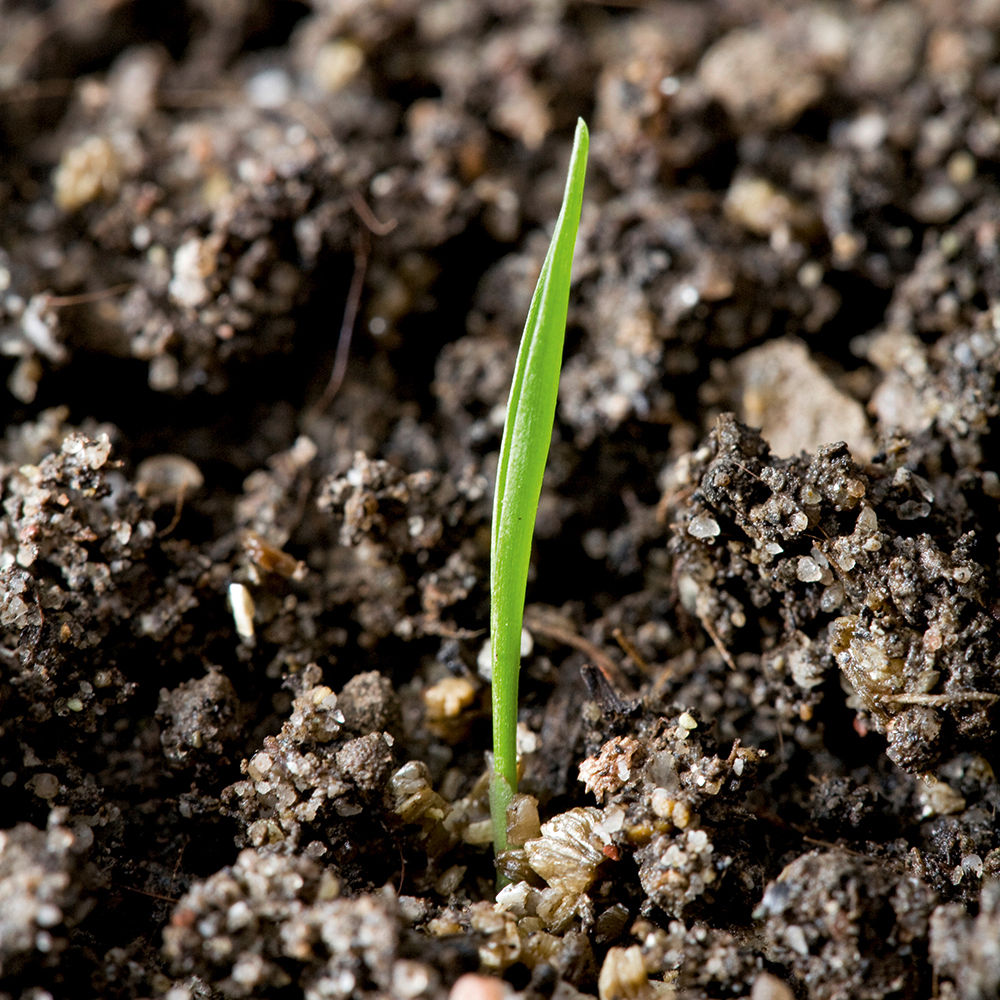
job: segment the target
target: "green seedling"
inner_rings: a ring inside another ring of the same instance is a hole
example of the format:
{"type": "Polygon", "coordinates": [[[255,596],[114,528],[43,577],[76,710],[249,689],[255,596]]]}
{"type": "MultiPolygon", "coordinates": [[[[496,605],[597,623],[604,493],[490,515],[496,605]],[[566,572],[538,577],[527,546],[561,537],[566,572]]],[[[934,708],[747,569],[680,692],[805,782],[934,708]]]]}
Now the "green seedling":
{"type": "Polygon", "coordinates": [[[587,126],[580,118],[577,125],[561,210],[533,295],[519,349],[510,392],[498,466],[492,525],[490,574],[493,753],[490,801],[496,851],[506,849],[506,810],[517,788],[516,732],[521,631],[532,540],[542,481],[552,434],[564,342],[572,262],[580,217],[589,142],[587,126]]]}

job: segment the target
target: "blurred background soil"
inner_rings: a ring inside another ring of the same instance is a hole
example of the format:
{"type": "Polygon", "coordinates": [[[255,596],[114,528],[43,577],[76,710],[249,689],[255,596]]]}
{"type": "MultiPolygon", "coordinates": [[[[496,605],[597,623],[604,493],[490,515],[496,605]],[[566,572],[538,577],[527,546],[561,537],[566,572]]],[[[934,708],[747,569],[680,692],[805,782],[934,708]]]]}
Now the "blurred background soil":
{"type": "Polygon", "coordinates": [[[725,0],[601,3],[596,0],[186,0],[0,0],[0,792],[0,997],[521,997],[986,998],[1000,994],[1000,789],[994,771],[999,680],[1000,4],[994,0],[725,0]],[[555,434],[539,515],[523,645],[520,801],[497,901],[484,778],[488,743],[488,546],[493,479],[514,352],[560,199],[575,118],[589,121],[592,143],[555,434]]]}

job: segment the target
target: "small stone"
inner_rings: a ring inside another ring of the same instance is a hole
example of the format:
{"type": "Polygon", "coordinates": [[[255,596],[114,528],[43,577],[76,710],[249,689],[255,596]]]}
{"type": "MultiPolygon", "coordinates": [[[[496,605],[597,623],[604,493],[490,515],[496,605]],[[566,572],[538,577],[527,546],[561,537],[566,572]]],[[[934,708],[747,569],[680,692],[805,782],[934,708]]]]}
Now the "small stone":
{"type": "Polygon", "coordinates": [[[797,578],[802,582],[810,583],[821,581],[823,574],[823,569],[817,564],[815,560],[809,557],[800,557],[797,564],[797,578]]]}
{"type": "Polygon", "coordinates": [[[341,38],[327,43],[319,49],[313,68],[313,78],[318,87],[328,94],[334,94],[340,91],[354,79],[364,66],[364,54],[361,48],[353,42],[341,38]]]}
{"type": "Polygon", "coordinates": [[[794,1000],[794,994],[788,986],[776,977],[768,973],[761,973],[754,982],[749,1000],[794,1000]]]}
{"type": "Polygon", "coordinates": [[[448,1000],[503,1000],[507,993],[507,986],[501,979],[474,974],[467,974],[460,977],[454,984],[450,990],[448,1000]]]}
{"type": "Polygon", "coordinates": [[[257,73],[248,80],[246,89],[248,98],[256,107],[264,109],[272,109],[279,108],[286,104],[291,97],[293,88],[292,82],[289,76],[284,70],[277,68],[269,68],[257,73]]]}
{"type": "Polygon", "coordinates": [[[456,717],[474,702],[476,694],[476,687],[470,679],[463,677],[446,677],[422,692],[429,717],[440,720],[456,717]]]}
{"type": "Polygon", "coordinates": [[[273,766],[273,759],[266,753],[262,751],[254,755],[251,759],[248,766],[248,774],[254,780],[261,780],[266,776],[273,766]]]}
{"type": "Polygon", "coordinates": [[[121,162],[112,144],[103,136],[89,136],[79,144],[65,151],[53,177],[53,183],[56,203],[65,211],[73,211],[94,200],[114,194],[119,188],[121,181],[121,162]]]}
{"type": "Polygon", "coordinates": [[[239,636],[244,640],[251,641],[255,638],[254,615],[255,607],[252,595],[247,587],[241,583],[230,583],[228,596],[236,630],[239,636]]]}
{"type": "Polygon", "coordinates": [[[43,772],[34,775],[27,784],[29,788],[33,791],[35,795],[42,799],[49,800],[55,798],[59,791],[60,785],[58,778],[53,774],[47,772],[43,772]]]}
{"type": "Polygon", "coordinates": [[[178,304],[191,308],[196,308],[206,303],[212,294],[205,280],[215,273],[217,265],[217,254],[214,247],[207,241],[196,238],[192,238],[181,244],[175,252],[173,263],[173,276],[169,284],[169,293],[178,304]]]}
{"type": "Polygon", "coordinates": [[[711,517],[705,514],[695,515],[689,523],[687,529],[688,533],[693,537],[701,539],[710,539],[719,535],[720,531],[720,525],[711,517]]]}
{"type": "Polygon", "coordinates": [[[600,1000],[623,1000],[623,998],[640,998],[648,995],[650,988],[641,948],[638,944],[627,948],[615,947],[609,949],[601,969],[598,982],[598,992],[600,1000]]]}
{"type": "Polygon", "coordinates": [[[136,470],[136,491],[142,498],[150,498],[159,502],[175,504],[199,490],[204,483],[204,477],[196,464],[184,456],[172,454],[162,454],[149,457],[140,462],[136,470]]]}

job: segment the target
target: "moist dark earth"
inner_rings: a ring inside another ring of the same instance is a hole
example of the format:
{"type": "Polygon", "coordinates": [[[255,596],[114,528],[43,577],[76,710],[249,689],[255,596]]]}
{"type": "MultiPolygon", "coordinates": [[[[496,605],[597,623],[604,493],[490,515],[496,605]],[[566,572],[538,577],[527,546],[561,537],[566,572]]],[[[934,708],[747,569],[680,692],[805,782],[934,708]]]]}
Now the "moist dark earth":
{"type": "Polygon", "coordinates": [[[112,0],[0,1],[0,358],[4,428],[0,457],[0,995],[4,998],[443,998],[991,998],[1000,994],[1000,790],[995,770],[1000,689],[1000,383],[1000,4],[995,0],[600,2],[593,0],[195,0],[174,4],[112,0]],[[489,523],[504,407],[518,339],[558,207],[576,116],[588,120],[593,142],[575,266],[561,392],[528,589],[521,678],[521,793],[509,815],[510,850],[493,860],[487,800],[489,523]]]}

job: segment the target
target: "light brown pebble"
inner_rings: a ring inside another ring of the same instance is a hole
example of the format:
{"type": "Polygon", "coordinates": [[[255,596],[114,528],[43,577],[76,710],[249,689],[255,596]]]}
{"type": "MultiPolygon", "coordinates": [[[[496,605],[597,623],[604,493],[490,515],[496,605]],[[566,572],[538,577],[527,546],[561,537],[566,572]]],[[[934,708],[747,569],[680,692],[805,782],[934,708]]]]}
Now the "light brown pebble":
{"type": "Polygon", "coordinates": [[[751,1000],[794,1000],[794,995],[791,989],[783,982],[776,977],[768,973],[761,973],[754,982],[751,993],[751,1000]]]}
{"type": "Polygon", "coordinates": [[[473,974],[466,974],[457,979],[449,992],[449,1000],[502,1000],[506,994],[504,983],[500,979],[473,974]]]}

